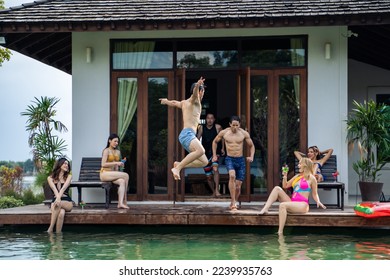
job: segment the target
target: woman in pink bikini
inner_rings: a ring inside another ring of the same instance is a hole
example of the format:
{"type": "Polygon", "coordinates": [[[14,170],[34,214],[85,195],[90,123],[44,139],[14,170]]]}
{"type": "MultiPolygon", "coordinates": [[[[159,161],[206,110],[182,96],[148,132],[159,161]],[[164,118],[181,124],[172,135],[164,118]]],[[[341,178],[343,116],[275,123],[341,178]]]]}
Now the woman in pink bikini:
{"type": "Polygon", "coordinates": [[[279,210],[279,225],[278,234],[282,236],[287,217],[287,213],[294,213],[301,214],[309,212],[309,196],[312,191],[312,197],[317,202],[317,207],[326,208],[320,201],[317,190],[317,181],[313,174],[313,162],[307,158],[301,158],[299,162],[299,174],[296,175],[287,182],[287,172],[283,172],[283,182],[282,180],[283,188],[275,186],[268,198],[266,203],[260,213],[261,214],[267,214],[269,209],[274,202],[280,201],[279,210]],[[284,190],[289,188],[293,186],[293,193],[290,199],[284,190]]]}

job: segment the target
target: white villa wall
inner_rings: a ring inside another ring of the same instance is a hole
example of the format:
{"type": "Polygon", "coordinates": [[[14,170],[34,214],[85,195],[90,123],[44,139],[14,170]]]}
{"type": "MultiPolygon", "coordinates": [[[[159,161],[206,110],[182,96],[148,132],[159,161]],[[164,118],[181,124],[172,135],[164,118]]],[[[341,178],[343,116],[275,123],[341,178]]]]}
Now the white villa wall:
{"type": "MultiPolygon", "coordinates": [[[[207,30],[199,30],[124,32],[92,32],[72,33],[72,51],[73,101],[72,105],[73,111],[72,153],[74,179],[78,178],[81,161],[82,157],[100,156],[110,133],[109,128],[110,61],[109,40],[117,38],[123,39],[162,38],[183,38],[260,36],[283,35],[308,35],[308,129],[309,145],[318,145],[321,149],[334,148],[334,152],[338,157],[340,175],[339,179],[348,185],[347,153],[345,140],[345,123],[347,108],[347,48],[346,27],[308,27],[303,28],[273,28],[243,29],[207,30]],[[331,59],[327,60],[324,57],[324,45],[327,41],[331,43],[331,59]],[[92,47],[92,63],[86,63],[86,47],[92,47]]],[[[104,202],[104,190],[97,189],[83,190],[83,199],[87,202],[104,202]]],[[[328,195],[335,195],[328,192],[321,195],[321,199],[326,203],[328,195]]]]}
{"type": "MultiPolygon", "coordinates": [[[[362,103],[365,100],[374,99],[376,94],[384,94],[382,93],[390,94],[390,71],[386,70],[353,60],[349,60],[348,71],[348,82],[349,92],[348,107],[350,111],[352,107],[352,101],[355,100],[362,103]]],[[[349,178],[350,192],[352,194],[361,194],[357,186],[358,177],[352,167],[353,162],[359,159],[359,155],[355,147],[355,152],[348,157],[349,178]]],[[[388,164],[380,175],[379,180],[384,183],[384,192],[386,196],[390,195],[390,164],[388,164]]]]}

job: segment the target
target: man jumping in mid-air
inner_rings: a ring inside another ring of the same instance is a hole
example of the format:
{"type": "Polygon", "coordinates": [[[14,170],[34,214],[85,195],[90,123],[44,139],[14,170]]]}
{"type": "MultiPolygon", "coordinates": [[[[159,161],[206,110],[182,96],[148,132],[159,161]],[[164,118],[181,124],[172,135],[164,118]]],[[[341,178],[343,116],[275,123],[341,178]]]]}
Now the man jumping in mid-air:
{"type": "Polygon", "coordinates": [[[180,180],[180,170],[187,167],[202,167],[208,164],[208,160],[205,155],[205,151],[200,141],[196,136],[196,130],[199,123],[202,108],[201,103],[204,93],[204,81],[206,80],[201,77],[198,81],[191,86],[191,94],[190,98],[181,101],[171,100],[164,98],[159,99],[162,104],[182,109],[184,127],[179,136],[179,141],[183,147],[188,153],[186,157],[181,162],[175,161],[172,169],[171,170],[175,180],[180,180]]]}

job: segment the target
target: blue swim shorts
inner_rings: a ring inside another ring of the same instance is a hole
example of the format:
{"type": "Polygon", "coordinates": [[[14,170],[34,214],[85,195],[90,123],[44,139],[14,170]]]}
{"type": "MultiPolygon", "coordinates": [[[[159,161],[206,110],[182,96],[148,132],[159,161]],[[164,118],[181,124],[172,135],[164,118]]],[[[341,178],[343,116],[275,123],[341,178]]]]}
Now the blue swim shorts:
{"type": "Polygon", "coordinates": [[[179,135],[178,140],[179,138],[179,141],[183,147],[187,152],[191,152],[189,148],[190,146],[191,141],[195,138],[196,138],[196,135],[194,131],[190,128],[184,128],[179,135]]]}
{"type": "MultiPolygon", "coordinates": [[[[206,176],[208,176],[212,175],[213,168],[214,166],[218,166],[219,164],[219,160],[218,160],[214,162],[212,161],[212,157],[211,157],[208,162],[208,164],[204,167],[203,168],[206,176]]],[[[218,157],[219,159],[219,156],[218,157]]]]}
{"type": "Polygon", "coordinates": [[[243,157],[234,157],[226,156],[225,160],[225,164],[228,171],[231,170],[235,170],[236,176],[236,180],[242,181],[245,179],[246,169],[246,165],[245,158],[243,157]]]}

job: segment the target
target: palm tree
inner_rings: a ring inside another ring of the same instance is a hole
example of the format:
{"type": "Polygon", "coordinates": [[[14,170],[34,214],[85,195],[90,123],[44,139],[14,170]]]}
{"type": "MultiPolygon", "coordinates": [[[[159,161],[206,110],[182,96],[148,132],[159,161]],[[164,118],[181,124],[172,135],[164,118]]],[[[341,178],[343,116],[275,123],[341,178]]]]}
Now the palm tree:
{"type": "Polygon", "coordinates": [[[54,97],[42,97],[39,99],[35,97],[35,99],[32,104],[27,107],[26,111],[20,114],[27,117],[27,121],[26,130],[29,131],[29,137],[28,141],[29,145],[32,149],[34,161],[38,171],[45,174],[49,174],[51,171],[56,159],[65,151],[67,146],[64,140],[53,134],[54,131],[63,132],[67,132],[67,129],[65,125],[59,121],[53,120],[57,112],[54,108],[61,99],[54,97]]]}

